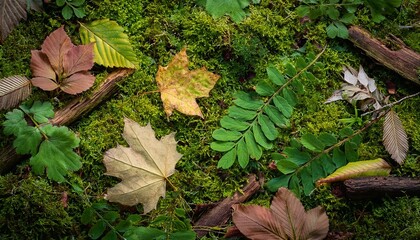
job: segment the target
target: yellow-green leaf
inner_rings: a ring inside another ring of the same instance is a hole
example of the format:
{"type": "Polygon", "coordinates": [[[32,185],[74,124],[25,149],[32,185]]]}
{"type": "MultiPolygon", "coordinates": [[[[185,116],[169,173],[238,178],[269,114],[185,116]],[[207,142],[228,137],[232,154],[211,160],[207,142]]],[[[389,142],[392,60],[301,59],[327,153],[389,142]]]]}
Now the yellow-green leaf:
{"type": "Polygon", "coordinates": [[[138,60],[129,41],[128,36],[124,33],[124,29],[115,22],[108,19],[101,19],[88,24],[80,23],[80,36],[83,44],[94,43],[94,55],[95,53],[94,61],[99,64],[108,67],[134,68],[138,68],[138,60]]]}
{"type": "Polygon", "coordinates": [[[354,162],[351,162],[344,166],[338,169],[333,173],[325,178],[320,179],[317,181],[317,185],[345,180],[359,177],[380,176],[388,176],[391,170],[391,166],[387,162],[380,158],[379,159],[354,162]]]}

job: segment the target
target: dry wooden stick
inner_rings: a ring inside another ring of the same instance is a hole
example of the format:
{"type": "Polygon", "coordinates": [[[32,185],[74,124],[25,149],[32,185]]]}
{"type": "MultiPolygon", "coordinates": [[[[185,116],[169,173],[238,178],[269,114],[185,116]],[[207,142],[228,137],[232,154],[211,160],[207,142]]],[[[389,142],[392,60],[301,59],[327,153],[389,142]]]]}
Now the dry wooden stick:
{"type": "Polygon", "coordinates": [[[385,46],[382,42],[372,37],[369,32],[361,28],[356,26],[349,27],[349,40],[351,41],[358,47],[365,51],[367,55],[368,55],[375,59],[382,64],[398,73],[402,76],[420,85],[420,81],[418,76],[418,72],[420,69],[420,54],[414,51],[403,44],[401,40],[398,39],[394,40],[395,44],[401,48],[394,51],[385,46]]]}
{"type": "MultiPolygon", "coordinates": [[[[71,123],[94,108],[104,100],[112,95],[117,89],[117,84],[121,82],[124,78],[135,71],[131,69],[118,69],[108,75],[104,82],[94,90],[88,98],[80,96],[74,99],[64,107],[56,112],[54,118],[49,121],[54,125],[65,125],[71,123]]],[[[12,146],[8,145],[0,149],[0,174],[6,173],[19,163],[25,158],[25,156],[17,154],[12,146]]]]}

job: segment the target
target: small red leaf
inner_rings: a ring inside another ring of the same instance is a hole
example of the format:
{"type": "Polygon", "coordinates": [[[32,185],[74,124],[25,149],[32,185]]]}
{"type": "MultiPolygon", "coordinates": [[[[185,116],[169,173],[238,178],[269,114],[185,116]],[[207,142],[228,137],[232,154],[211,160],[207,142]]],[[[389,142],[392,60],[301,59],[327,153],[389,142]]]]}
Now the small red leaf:
{"type": "Polygon", "coordinates": [[[63,80],[63,82],[60,87],[63,91],[69,94],[77,94],[81,92],[85,91],[91,87],[92,87],[95,80],[95,76],[91,75],[89,72],[85,71],[81,72],[78,72],[63,80]]]}
{"type": "Polygon", "coordinates": [[[66,33],[63,26],[51,33],[45,40],[42,45],[42,52],[46,54],[52,67],[59,76],[63,73],[63,59],[65,54],[74,46],[71,41],[71,40],[66,33]]]}
{"type": "Polygon", "coordinates": [[[94,59],[93,48],[94,43],[91,43],[87,45],[82,45],[76,46],[72,48],[64,55],[63,64],[64,72],[66,76],[69,76],[77,72],[81,71],[85,71],[89,70],[93,67],[94,63],[94,59]]]}
{"type": "Polygon", "coordinates": [[[30,66],[32,71],[32,75],[35,77],[42,77],[51,79],[55,79],[56,77],[55,71],[52,68],[49,61],[47,56],[42,52],[38,50],[31,50],[31,62],[30,66]]]}
{"type": "Polygon", "coordinates": [[[31,83],[35,86],[40,88],[46,91],[50,91],[54,90],[60,86],[54,81],[48,78],[42,77],[36,77],[31,79],[31,83]]]}

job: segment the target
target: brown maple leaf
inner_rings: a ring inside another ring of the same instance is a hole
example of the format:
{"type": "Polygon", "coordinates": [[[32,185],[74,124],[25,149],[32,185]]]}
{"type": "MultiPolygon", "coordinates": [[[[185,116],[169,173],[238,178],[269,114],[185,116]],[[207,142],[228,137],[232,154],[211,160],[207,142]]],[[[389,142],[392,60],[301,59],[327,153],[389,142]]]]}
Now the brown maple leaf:
{"type": "Polygon", "coordinates": [[[324,239],[328,232],[329,225],[327,216],[321,207],[314,208],[306,212],[300,201],[287,188],[280,188],[273,199],[270,209],[255,205],[234,205],[233,221],[239,230],[248,238],[255,240],[282,239],[286,240],[291,239],[296,240],[313,239],[324,239]]]}
{"type": "Polygon", "coordinates": [[[207,71],[205,67],[190,71],[188,68],[188,60],[186,52],[186,48],[185,48],[175,55],[172,61],[165,67],[159,66],[156,78],[164,108],[168,118],[175,109],[187,115],[196,115],[203,118],[202,113],[196,101],[196,98],[204,97],[208,97],[210,91],[214,86],[220,76],[207,71]]]}

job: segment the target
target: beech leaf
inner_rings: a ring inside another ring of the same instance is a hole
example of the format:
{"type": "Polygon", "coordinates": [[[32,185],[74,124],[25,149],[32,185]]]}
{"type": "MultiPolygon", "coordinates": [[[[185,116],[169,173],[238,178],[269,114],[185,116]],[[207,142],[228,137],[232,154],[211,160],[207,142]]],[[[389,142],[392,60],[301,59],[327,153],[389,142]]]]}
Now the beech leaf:
{"type": "Polygon", "coordinates": [[[292,239],[296,240],[301,239],[324,239],[328,232],[329,227],[328,218],[324,210],[320,207],[315,208],[305,212],[304,207],[296,196],[287,189],[282,187],[278,191],[271,204],[270,209],[264,207],[253,205],[243,206],[245,205],[233,205],[234,211],[232,217],[237,228],[248,238],[256,240],[279,239],[292,239]]]}
{"type": "Polygon", "coordinates": [[[325,178],[320,179],[317,181],[317,185],[345,180],[359,177],[380,176],[388,176],[391,170],[391,166],[387,162],[380,158],[379,159],[351,162],[344,166],[337,169],[336,171],[325,178]]]}
{"type": "Polygon", "coordinates": [[[164,108],[167,117],[169,117],[175,109],[187,115],[196,115],[203,118],[202,113],[196,101],[196,98],[204,97],[208,97],[210,91],[214,86],[220,76],[207,71],[205,67],[190,71],[188,68],[188,59],[186,51],[186,47],[179,52],[179,53],[175,55],[172,61],[165,67],[159,66],[156,78],[164,108]]]}
{"type": "Polygon", "coordinates": [[[160,197],[165,197],[167,178],[175,172],[175,166],[182,155],[176,151],[175,132],[165,136],[160,140],[157,140],[153,130],[150,125],[143,127],[129,118],[124,119],[125,125],[123,135],[130,147],[117,146],[116,148],[111,149],[106,152],[103,160],[107,170],[106,174],[120,178],[123,181],[108,190],[106,199],[112,202],[117,202],[124,205],[133,206],[139,203],[143,204],[144,214],[155,208],[160,197]]]}
{"type": "Polygon", "coordinates": [[[26,77],[22,76],[11,76],[9,77],[0,79],[0,110],[4,109],[8,109],[17,106],[20,102],[28,97],[31,93],[31,86],[30,82],[26,77]]]}
{"type": "Polygon", "coordinates": [[[385,119],[383,125],[383,143],[387,151],[391,154],[391,158],[397,162],[398,164],[402,165],[407,155],[409,147],[407,136],[401,121],[396,112],[391,109],[385,116],[385,119]]]}

